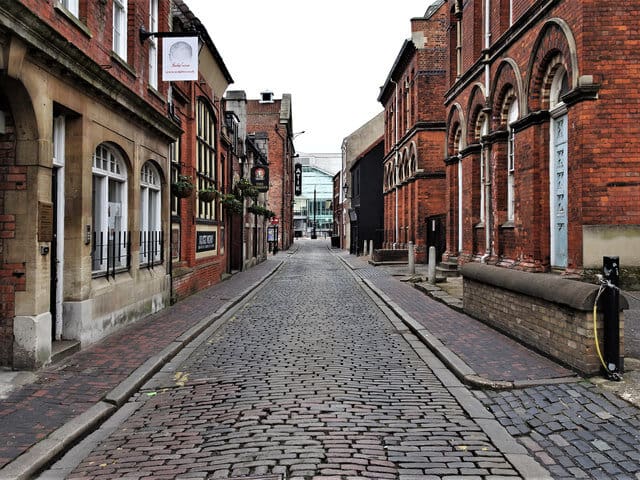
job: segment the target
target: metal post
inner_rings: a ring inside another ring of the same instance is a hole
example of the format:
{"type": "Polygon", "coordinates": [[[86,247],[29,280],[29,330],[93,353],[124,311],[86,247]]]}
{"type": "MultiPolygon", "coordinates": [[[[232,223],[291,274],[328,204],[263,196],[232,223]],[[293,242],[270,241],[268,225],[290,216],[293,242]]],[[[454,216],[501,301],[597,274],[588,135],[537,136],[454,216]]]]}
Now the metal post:
{"type": "Polygon", "coordinates": [[[428,253],[428,283],[432,284],[432,285],[436,283],[436,251],[435,246],[430,246],[428,253]]]}
{"type": "Polygon", "coordinates": [[[619,256],[603,256],[603,277],[611,286],[605,289],[602,296],[603,303],[604,323],[604,358],[610,373],[621,374],[623,368],[619,348],[620,339],[619,324],[619,256]]]}
{"type": "Polygon", "coordinates": [[[410,241],[408,244],[408,262],[410,276],[415,274],[415,263],[414,246],[413,242],[410,241]]]}

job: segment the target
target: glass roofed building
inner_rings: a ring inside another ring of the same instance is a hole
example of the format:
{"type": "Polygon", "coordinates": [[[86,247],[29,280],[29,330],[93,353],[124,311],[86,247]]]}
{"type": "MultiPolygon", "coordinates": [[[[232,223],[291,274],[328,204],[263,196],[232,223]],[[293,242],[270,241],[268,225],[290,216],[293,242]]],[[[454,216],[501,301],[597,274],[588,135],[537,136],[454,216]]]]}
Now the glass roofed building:
{"type": "Polygon", "coordinates": [[[301,195],[295,197],[294,204],[294,233],[295,237],[323,238],[330,237],[333,229],[333,177],[340,169],[342,156],[338,153],[334,154],[301,154],[294,162],[302,165],[302,182],[301,195]]]}

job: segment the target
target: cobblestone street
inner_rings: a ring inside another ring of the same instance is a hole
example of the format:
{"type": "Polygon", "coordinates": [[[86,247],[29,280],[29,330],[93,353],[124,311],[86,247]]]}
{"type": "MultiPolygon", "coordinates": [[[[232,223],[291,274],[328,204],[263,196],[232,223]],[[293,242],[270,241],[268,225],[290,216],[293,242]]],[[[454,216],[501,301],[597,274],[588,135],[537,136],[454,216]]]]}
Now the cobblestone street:
{"type": "MultiPolygon", "coordinates": [[[[508,457],[519,449],[452,376],[445,386],[429,367],[444,367],[396,320],[390,321],[363,290],[349,271],[320,244],[305,244],[283,267],[227,324],[183,358],[183,364],[175,361],[134,396],[124,410],[134,412],[120,423],[102,428],[105,438],[68,474],[68,478],[222,478],[267,475],[290,479],[422,479],[461,476],[472,479],[521,476],[508,457]]],[[[65,466],[63,461],[42,478],[53,478],[65,466]]]]}

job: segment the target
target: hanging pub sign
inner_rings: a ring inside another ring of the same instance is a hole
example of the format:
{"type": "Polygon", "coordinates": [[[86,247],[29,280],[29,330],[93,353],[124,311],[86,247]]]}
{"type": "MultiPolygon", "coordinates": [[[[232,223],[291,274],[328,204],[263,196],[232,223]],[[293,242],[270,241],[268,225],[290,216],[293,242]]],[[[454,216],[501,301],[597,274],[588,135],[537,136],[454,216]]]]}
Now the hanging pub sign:
{"type": "Polygon", "coordinates": [[[198,36],[192,37],[167,37],[163,38],[163,64],[162,81],[194,81],[198,80],[198,36]]]}
{"type": "Polygon", "coordinates": [[[296,163],[294,167],[294,192],[296,196],[300,196],[302,193],[302,165],[298,163],[296,163]]]}
{"type": "Polygon", "coordinates": [[[268,167],[264,166],[256,166],[251,169],[251,181],[252,185],[256,187],[257,190],[261,192],[265,192],[269,190],[269,171],[268,167]]]}

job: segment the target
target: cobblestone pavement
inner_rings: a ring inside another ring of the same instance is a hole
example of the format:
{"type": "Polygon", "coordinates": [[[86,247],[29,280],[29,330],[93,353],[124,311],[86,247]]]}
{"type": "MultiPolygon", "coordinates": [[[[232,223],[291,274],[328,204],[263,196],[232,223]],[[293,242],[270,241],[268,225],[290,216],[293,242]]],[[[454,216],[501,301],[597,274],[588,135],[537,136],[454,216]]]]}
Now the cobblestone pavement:
{"type": "MultiPolygon", "coordinates": [[[[88,348],[58,363],[42,369],[34,375],[35,381],[13,391],[0,401],[0,469],[65,424],[88,410],[144,363],[203,319],[212,315],[228,301],[244,289],[261,280],[280,264],[280,259],[271,258],[238,277],[234,277],[216,286],[215,295],[209,290],[205,290],[123,329],[88,348]]],[[[4,480],[5,476],[0,470],[0,478],[4,480]]]]}
{"type": "MultiPolygon", "coordinates": [[[[519,478],[511,452],[520,452],[519,447],[477,401],[398,320],[390,321],[347,269],[326,250],[325,244],[308,242],[301,247],[254,297],[216,332],[154,378],[123,409],[130,413],[103,430],[104,438],[71,454],[41,478],[54,478],[68,467],[67,479],[146,478],[225,478],[247,476],[270,478],[333,480],[360,479],[519,478]]],[[[535,470],[535,462],[524,462],[535,470]]]]}
{"type": "Polygon", "coordinates": [[[495,414],[497,418],[552,474],[554,479],[592,478],[601,479],[640,479],[640,443],[639,439],[640,417],[639,410],[610,393],[604,393],[595,386],[587,382],[576,384],[564,384],[501,392],[476,392],[477,397],[495,414]]]}

